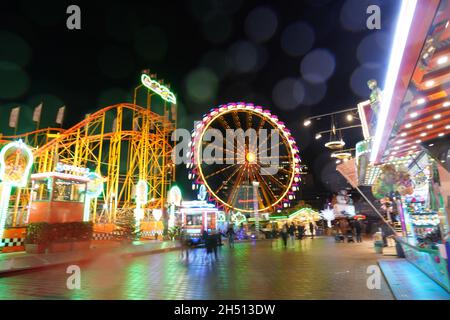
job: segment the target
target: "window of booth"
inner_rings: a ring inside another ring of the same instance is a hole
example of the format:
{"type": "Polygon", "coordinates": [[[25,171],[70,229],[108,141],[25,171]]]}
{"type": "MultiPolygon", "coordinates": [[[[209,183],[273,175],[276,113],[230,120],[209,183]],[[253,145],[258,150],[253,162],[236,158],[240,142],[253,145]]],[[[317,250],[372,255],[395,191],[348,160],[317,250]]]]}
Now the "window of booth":
{"type": "Polygon", "coordinates": [[[52,183],[53,183],[52,178],[44,178],[46,179],[35,180],[33,184],[32,195],[32,201],[49,201],[51,197],[52,183]]]}
{"type": "Polygon", "coordinates": [[[52,201],[77,202],[84,202],[84,200],[86,189],[86,183],[82,182],[66,180],[56,178],[53,188],[53,194],[52,201]]]}
{"type": "Polygon", "coordinates": [[[201,226],[202,224],[202,213],[197,213],[199,214],[190,214],[186,215],[186,225],[189,226],[201,226]]]}

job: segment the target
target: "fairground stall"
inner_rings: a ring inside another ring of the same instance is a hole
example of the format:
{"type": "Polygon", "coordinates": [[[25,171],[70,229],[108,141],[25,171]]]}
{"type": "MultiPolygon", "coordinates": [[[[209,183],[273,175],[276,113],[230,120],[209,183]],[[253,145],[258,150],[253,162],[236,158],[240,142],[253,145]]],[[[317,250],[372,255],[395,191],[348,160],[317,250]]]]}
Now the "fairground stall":
{"type": "MultiPolygon", "coordinates": [[[[311,222],[315,227],[316,224],[321,218],[318,212],[313,209],[308,207],[304,207],[294,211],[290,213],[285,213],[281,212],[280,214],[274,214],[270,216],[270,220],[275,228],[280,230],[286,222],[290,226],[293,222],[295,226],[301,225],[305,227],[305,235],[311,235],[309,226],[311,222]]],[[[313,232],[316,233],[316,228],[314,228],[313,232]]]]}
{"type": "Polygon", "coordinates": [[[362,122],[365,139],[356,146],[356,159],[341,165],[338,169],[355,186],[371,186],[373,196],[378,200],[374,205],[384,205],[386,199],[394,206],[393,210],[386,210],[385,218],[387,227],[394,229],[393,225],[396,221],[400,227],[396,231],[399,255],[404,255],[407,259],[448,291],[450,290],[448,254],[449,254],[449,214],[448,198],[450,194],[448,172],[450,159],[449,146],[450,120],[450,29],[449,25],[450,13],[450,2],[434,0],[426,1],[404,1],[400,9],[398,26],[395,33],[391,55],[382,92],[373,81],[369,81],[369,86],[372,91],[369,101],[359,104],[359,111],[362,122]],[[349,174],[352,165],[356,175],[349,174]]]}

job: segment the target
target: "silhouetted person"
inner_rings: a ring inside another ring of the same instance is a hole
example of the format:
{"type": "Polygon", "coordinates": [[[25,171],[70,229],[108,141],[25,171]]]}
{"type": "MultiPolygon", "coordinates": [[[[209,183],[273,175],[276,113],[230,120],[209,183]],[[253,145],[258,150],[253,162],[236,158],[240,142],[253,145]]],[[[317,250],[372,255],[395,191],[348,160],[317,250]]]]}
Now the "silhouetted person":
{"type": "Polygon", "coordinates": [[[311,238],[314,239],[314,225],[311,221],[309,224],[310,234],[311,232],[311,238]]]}
{"type": "Polygon", "coordinates": [[[355,220],[354,225],[355,232],[356,236],[356,241],[359,242],[357,243],[362,242],[361,232],[362,230],[361,222],[359,220],[355,220]]]}
{"type": "Polygon", "coordinates": [[[286,249],[287,245],[288,231],[288,226],[287,224],[288,223],[284,224],[282,228],[281,233],[283,244],[286,249]]]}
{"type": "Polygon", "coordinates": [[[233,227],[231,226],[229,226],[227,231],[226,234],[228,239],[229,245],[230,248],[234,248],[234,242],[235,232],[233,227]]]}

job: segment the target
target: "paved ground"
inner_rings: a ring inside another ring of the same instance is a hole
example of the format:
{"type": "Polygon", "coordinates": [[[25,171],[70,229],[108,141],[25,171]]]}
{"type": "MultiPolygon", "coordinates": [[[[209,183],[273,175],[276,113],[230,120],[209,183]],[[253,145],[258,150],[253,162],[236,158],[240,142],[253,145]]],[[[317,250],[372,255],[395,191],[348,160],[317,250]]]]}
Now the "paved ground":
{"type": "Polygon", "coordinates": [[[375,265],[380,255],[374,254],[367,243],[357,244],[337,243],[331,238],[307,239],[287,249],[282,248],[279,242],[262,241],[237,244],[233,250],[225,246],[220,249],[218,262],[205,261],[204,248],[191,251],[189,262],[181,259],[178,251],[124,259],[111,255],[102,256],[92,262],[81,265],[81,290],[68,290],[66,286],[66,267],[55,267],[43,271],[29,272],[0,279],[0,299],[394,299],[386,283],[382,278],[381,289],[369,290],[366,286],[367,275],[366,270],[369,265],[375,265]]]}
{"type": "Polygon", "coordinates": [[[90,250],[81,250],[64,252],[40,254],[29,254],[25,252],[4,253],[0,254],[0,276],[14,272],[30,269],[46,267],[61,264],[69,264],[74,262],[91,260],[107,253],[113,253],[118,256],[141,255],[162,252],[174,249],[179,246],[178,242],[172,241],[137,241],[125,246],[115,241],[102,241],[104,242],[95,241],[92,245],[90,250]]]}

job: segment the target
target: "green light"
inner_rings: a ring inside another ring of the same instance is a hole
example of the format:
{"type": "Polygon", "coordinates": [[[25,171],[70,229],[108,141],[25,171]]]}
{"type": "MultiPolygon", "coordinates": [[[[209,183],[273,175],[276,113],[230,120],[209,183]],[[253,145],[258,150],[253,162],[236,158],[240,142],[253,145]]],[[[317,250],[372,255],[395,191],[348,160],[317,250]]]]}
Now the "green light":
{"type": "Polygon", "coordinates": [[[176,104],[176,98],[174,94],[165,86],[161,84],[155,80],[151,79],[147,74],[142,74],[141,79],[141,81],[143,85],[157,94],[163,99],[168,102],[175,104],[176,104]]]}

